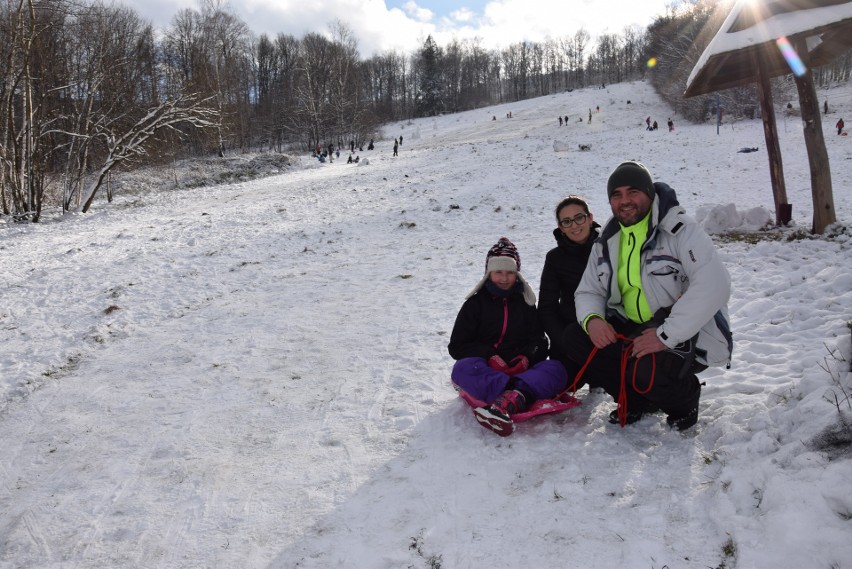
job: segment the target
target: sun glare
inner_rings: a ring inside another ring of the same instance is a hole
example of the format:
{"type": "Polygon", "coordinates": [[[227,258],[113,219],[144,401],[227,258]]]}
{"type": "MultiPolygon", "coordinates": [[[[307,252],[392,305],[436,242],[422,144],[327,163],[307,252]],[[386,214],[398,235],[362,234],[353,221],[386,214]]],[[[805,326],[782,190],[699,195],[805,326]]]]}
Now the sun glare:
{"type": "Polygon", "coordinates": [[[798,77],[804,75],[807,69],[796,51],[784,35],[776,40],[776,44],[793,72],[798,77]]]}

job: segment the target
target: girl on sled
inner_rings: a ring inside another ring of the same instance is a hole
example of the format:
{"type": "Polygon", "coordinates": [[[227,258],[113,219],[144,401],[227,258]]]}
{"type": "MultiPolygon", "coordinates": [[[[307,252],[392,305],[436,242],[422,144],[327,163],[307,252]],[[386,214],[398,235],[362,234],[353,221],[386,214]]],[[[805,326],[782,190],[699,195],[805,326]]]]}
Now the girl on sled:
{"type": "Polygon", "coordinates": [[[520,257],[516,248],[507,238],[502,237],[487,253],[485,275],[468,295],[457,316],[448,347],[449,354],[456,360],[451,375],[453,383],[468,396],[466,400],[477,400],[483,404],[472,409],[475,417],[482,426],[502,436],[510,436],[514,430],[512,415],[525,412],[535,401],[554,398],[567,387],[567,373],[561,362],[547,359],[548,343],[540,324],[535,305],[535,294],[520,272],[520,257]]]}

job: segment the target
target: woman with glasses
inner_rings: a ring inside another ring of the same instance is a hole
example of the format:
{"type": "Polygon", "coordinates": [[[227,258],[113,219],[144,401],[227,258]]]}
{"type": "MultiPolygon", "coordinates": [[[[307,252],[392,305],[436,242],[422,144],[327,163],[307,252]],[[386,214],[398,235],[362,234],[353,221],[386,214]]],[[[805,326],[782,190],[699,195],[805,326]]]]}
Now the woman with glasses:
{"type": "MultiPolygon", "coordinates": [[[[586,201],[578,196],[572,195],[560,201],[555,210],[557,226],[553,231],[557,246],[547,253],[540,281],[538,312],[543,328],[550,341],[550,357],[567,365],[567,358],[557,347],[562,334],[569,325],[577,325],[574,301],[574,293],[580,282],[593,244],[600,232],[600,225],[595,222],[586,201]]],[[[574,378],[569,367],[569,381],[574,378]]]]}

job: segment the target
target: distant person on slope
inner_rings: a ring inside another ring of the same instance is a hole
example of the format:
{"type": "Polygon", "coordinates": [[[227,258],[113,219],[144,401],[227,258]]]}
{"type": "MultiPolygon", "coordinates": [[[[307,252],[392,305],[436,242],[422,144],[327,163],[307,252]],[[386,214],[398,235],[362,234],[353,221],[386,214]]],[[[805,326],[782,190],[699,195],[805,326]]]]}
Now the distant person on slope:
{"type": "Polygon", "coordinates": [[[711,239],[678,203],[674,189],[663,183],[653,183],[650,171],[641,163],[629,161],[618,165],[608,179],[607,192],[613,216],[605,225],[591,252],[587,267],[575,294],[577,319],[582,328],[569,329],[560,348],[579,367],[587,366],[582,377],[592,387],[601,387],[618,402],[618,408],[610,414],[610,422],[624,425],[636,422],[646,413],[660,409],[668,415],[666,421],[671,428],[681,431],[697,424],[701,386],[696,375],[708,367],[729,364],[733,345],[727,311],[731,286],[730,277],[711,239]]]}
{"type": "Polygon", "coordinates": [[[567,384],[566,370],[560,362],[546,359],[548,346],[535,307],[535,294],[520,272],[520,257],[514,244],[504,236],[487,252],[484,276],[467,296],[456,318],[448,346],[449,355],[456,360],[451,375],[454,384],[476,399],[488,404],[473,410],[476,419],[484,427],[502,436],[510,436],[515,429],[510,415],[524,411],[536,400],[553,398],[564,390],[567,384]]]}
{"type": "Polygon", "coordinates": [[[836,122],[836,127],[838,131],[838,135],[841,135],[845,124],[842,118],[841,118],[836,122]]]}

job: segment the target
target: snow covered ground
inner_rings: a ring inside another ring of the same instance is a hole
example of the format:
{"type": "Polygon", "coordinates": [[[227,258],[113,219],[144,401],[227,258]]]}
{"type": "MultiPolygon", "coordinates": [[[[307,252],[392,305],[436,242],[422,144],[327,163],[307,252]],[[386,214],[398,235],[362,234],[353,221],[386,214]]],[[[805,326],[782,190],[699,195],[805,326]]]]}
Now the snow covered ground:
{"type": "MultiPolygon", "coordinates": [[[[764,234],[755,228],[774,215],[761,122],[693,126],[674,117],[644,82],[578,91],[454,115],[395,124],[359,165],[318,163],[307,156],[279,175],[230,185],[174,190],[168,180],[95,206],[90,214],[50,218],[34,226],[0,221],[0,266],[4,291],[0,323],[0,567],[144,567],[428,569],[559,567],[647,569],[852,568],[852,345],[852,138],[836,136],[833,125],[843,112],[852,120],[850,88],[818,92],[833,107],[824,124],[839,222],[827,238],[809,239],[795,227],[764,234]],[[638,159],[677,190],[682,204],[714,232],[745,231],[745,238],[716,237],[733,281],[731,315],[736,344],[731,370],[707,370],[698,426],[683,434],[670,431],[659,414],[623,429],[605,421],[614,404],[604,393],[581,391],[582,407],[522,424],[505,440],[480,427],[450,387],[446,342],[464,296],[482,275],[486,250],[504,234],[519,247],[525,275],[536,290],[545,253],[553,246],[554,206],[567,193],[584,194],[601,222],[609,216],[605,187],[609,171],[623,159],[638,159]],[[405,136],[398,158],[391,157],[392,137],[405,136]],[[648,115],[663,127],[654,133],[643,129],[648,115]]],[[[807,230],[811,223],[810,180],[800,122],[777,103],[781,145],[794,225],[807,230]]]]}

